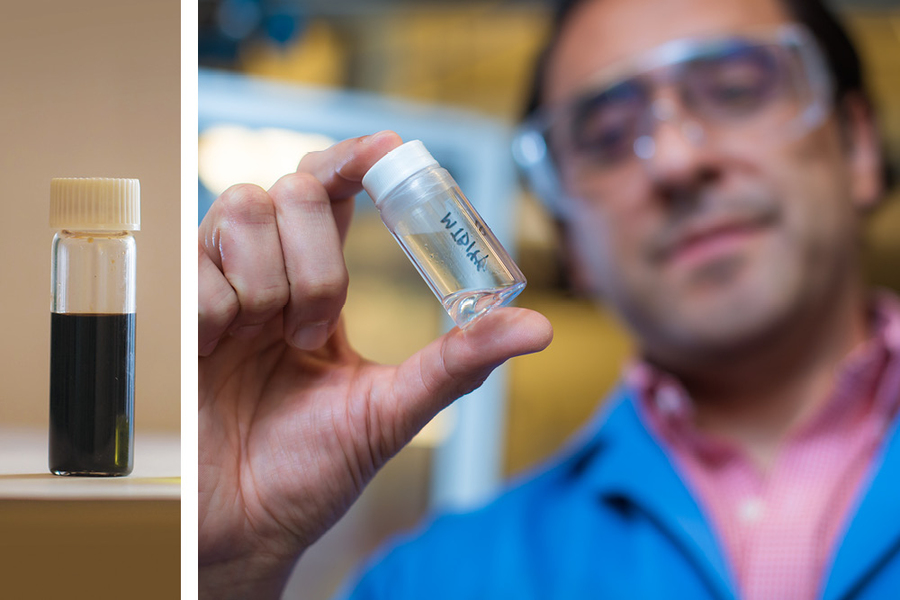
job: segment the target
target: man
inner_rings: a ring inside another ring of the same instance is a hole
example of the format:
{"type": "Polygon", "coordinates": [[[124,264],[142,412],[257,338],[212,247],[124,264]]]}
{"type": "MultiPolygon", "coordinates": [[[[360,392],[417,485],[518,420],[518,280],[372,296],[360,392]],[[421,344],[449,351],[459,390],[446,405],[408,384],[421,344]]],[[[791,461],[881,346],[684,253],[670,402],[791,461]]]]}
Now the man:
{"type": "MultiPolygon", "coordinates": [[[[595,422],[553,467],[516,486],[476,513],[440,517],[378,559],[353,592],[357,598],[891,598],[900,587],[900,437],[895,433],[900,392],[900,310],[894,298],[868,294],[857,263],[860,213],[883,194],[878,140],[863,90],[840,75],[834,47],[824,56],[813,39],[843,39],[817,2],[726,0],[580,0],[566,5],[539,75],[537,110],[519,145],[563,220],[574,276],[620,312],[638,338],[641,356],[595,422]]],[[[269,191],[243,186],[225,192],[200,227],[200,586],[205,597],[276,597],[296,559],[343,513],[375,471],[442,407],[476,385],[503,359],[544,348],[551,335],[546,319],[522,308],[497,311],[464,332],[453,330],[396,368],[369,364],[349,348],[338,319],[347,284],[339,249],[362,173],[400,140],[386,132],[306,157],[269,191]]]]}

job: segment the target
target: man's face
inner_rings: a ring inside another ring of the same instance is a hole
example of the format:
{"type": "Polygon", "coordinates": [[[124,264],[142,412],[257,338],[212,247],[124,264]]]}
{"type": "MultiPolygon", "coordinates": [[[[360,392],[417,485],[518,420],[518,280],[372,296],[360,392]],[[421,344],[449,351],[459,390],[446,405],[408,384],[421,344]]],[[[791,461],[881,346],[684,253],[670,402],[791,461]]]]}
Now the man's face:
{"type": "MultiPolygon", "coordinates": [[[[564,164],[560,166],[565,186],[576,199],[568,227],[581,279],[586,280],[623,314],[652,358],[672,363],[735,355],[774,336],[799,317],[822,306],[855,273],[857,217],[853,198],[853,175],[837,121],[833,116],[798,138],[751,135],[727,146],[692,141],[676,123],[658,122],[654,132],[655,153],[623,171],[602,192],[580,184],[564,164]]],[[[741,32],[784,24],[791,20],[776,0],[661,0],[652,3],[629,0],[586,0],[569,18],[548,65],[544,102],[553,105],[573,98],[588,77],[602,69],[674,39],[741,32]]]]}

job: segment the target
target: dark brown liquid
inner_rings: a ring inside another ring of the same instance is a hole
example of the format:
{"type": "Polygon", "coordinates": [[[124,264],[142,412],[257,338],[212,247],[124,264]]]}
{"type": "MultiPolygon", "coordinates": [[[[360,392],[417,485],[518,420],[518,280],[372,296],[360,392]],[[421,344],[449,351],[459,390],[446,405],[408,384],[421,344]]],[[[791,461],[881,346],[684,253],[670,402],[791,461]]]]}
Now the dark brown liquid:
{"type": "Polygon", "coordinates": [[[127,475],[133,468],[133,434],[135,314],[52,314],[51,333],[50,422],[49,461],[51,473],[70,475],[127,475]]]}

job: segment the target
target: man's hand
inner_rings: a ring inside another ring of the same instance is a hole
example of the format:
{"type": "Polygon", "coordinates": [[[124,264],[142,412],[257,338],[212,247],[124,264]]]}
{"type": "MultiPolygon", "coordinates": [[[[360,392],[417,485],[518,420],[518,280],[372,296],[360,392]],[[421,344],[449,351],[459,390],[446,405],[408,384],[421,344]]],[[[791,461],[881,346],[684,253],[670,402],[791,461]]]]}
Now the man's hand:
{"type": "Polygon", "coordinates": [[[340,518],[378,469],[446,405],[480,385],[493,369],[512,356],[544,349],[553,335],[547,319],[532,311],[510,308],[493,311],[463,331],[455,328],[397,366],[383,366],[365,360],[350,347],[339,318],[349,284],[341,250],[362,176],[381,157],[401,143],[397,134],[387,132],[347,141],[303,158],[296,173],[284,176],[268,191],[247,184],[230,188],[211,207],[199,230],[199,538],[201,595],[218,597],[277,597],[299,555],[340,518]]]}

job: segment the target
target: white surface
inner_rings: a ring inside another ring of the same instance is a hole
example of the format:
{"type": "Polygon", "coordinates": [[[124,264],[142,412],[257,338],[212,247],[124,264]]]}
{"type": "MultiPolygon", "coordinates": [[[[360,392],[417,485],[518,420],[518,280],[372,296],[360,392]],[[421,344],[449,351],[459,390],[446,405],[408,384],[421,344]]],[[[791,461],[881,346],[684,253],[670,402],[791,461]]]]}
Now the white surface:
{"type": "Polygon", "coordinates": [[[176,433],[136,434],[134,468],[131,475],[124,477],[65,477],[52,475],[48,468],[48,430],[0,428],[0,499],[75,500],[180,500],[180,436],[176,433]]]}

